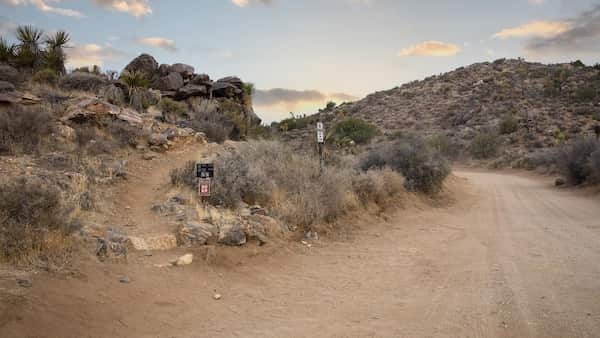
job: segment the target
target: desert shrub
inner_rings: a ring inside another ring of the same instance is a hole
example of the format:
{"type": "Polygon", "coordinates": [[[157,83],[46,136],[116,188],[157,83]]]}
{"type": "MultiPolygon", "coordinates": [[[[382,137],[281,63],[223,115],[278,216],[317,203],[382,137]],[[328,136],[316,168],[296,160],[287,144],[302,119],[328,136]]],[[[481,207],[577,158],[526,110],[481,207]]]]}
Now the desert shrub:
{"type": "Polygon", "coordinates": [[[13,84],[18,84],[21,80],[22,74],[19,73],[17,69],[5,64],[0,64],[0,81],[6,81],[13,84]]]}
{"type": "Polygon", "coordinates": [[[271,128],[269,126],[259,125],[249,129],[248,133],[248,137],[251,139],[258,140],[268,140],[272,139],[273,136],[271,132],[271,128]]]}
{"type": "Polygon", "coordinates": [[[297,129],[303,129],[307,127],[312,121],[311,117],[307,116],[296,116],[292,115],[290,118],[282,119],[277,125],[282,132],[291,131],[297,129]]]}
{"type": "Polygon", "coordinates": [[[50,69],[44,69],[37,72],[32,76],[31,81],[35,83],[40,84],[56,85],[58,82],[58,76],[54,70],[50,69]]]}
{"type": "Polygon", "coordinates": [[[191,121],[191,127],[195,130],[203,132],[209,141],[218,143],[220,144],[227,140],[232,131],[232,127],[228,126],[223,123],[212,120],[204,120],[196,119],[191,121]]]}
{"type": "Polygon", "coordinates": [[[383,168],[387,166],[400,172],[405,178],[405,186],[408,190],[434,194],[438,192],[442,189],[444,181],[451,171],[448,162],[438,150],[429,146],[423,138],[415,137],[407,137],[393,144],[388,144],[368,153],[361,161],[360,166],[363,172],[373,168],[383,168]]]}
{"type": "Polygon", "coordinates": [[[435,151],[439,153],[443,156],[449,159],[455,159],[459,154],[460,150],[460,146],[454,142],[448,137],[444,135],[438,134],[440,135],[435,135],[428,138],[427,141],[428,145],[435,151]]]}
{"type": "Polygon", "coordinates": [[[66,75],[60,79],[59,84],[63,89],[70,90],[88,91],[95,92],[102,88],[107,83],[107,79],[103,76],[97,75],[91,73],[77,72],[73,72],[66,75]]]}
{"type": "Polygon", "coordinates": [[[159,101],[159,105],[164,114],[170,114],[181,115],[185,113],[189,110],[187,104],[183,102],[176,101],[172,99],[168,98],[162,98],[160,102],[159,101]]]}
{"type": "MultiPolygon", "coordinates": [[[[294,152],[281,143],[270,141],[253,141],[237,145],[235,149],[225,150],[218,153],[214,159],[215,167],[215,177],[213,181],[210,204],[228,207],[235,207],[242,201],[248,204],[259,204],[268,208],[273,216],[291,224],[306,226],[332,221],[357,207],[357,199],[365,204],[372,203],[383,204],[388,199],[402,192],[402,178],[396,173],[376,170],[368,174],[361,174],[351,167],[326,166],[323,171],[320,170],[318,159],[314,156],[294,152]],[[377,176],[378,193],[374,195],[365,195],[357,198],[357,190],[362,186],[358,183],[354,189],[353,178],[357,175],[368,175],[372,181],[377,176]]],[[[172,184],[189,186],[195,190],[197,182],[194,176],[194,163],[190,162],[184,167],[171,172],[172,184]]]]}
{"type": "Polygon", "coordinates": [[[492,157],[496,155],[500,144],[498,135],[494,132],[485,132],[477,135],[472,141],[470,147],[471,153],[475,158],[480,159],[487,159],[492,157]]]}
{"type": "Polygon", "coordinates": [[[597,170],[598,168],[598,155],[597,153],[600,149],[600,142],[590,138],[582,138],[573,141],[566,144],[558,151],[556,160],[560,170],[572,184],[577,185],[588,182],[594,178],[594,176],[598,174],[597,170]]]}
{"type": "Polygon", "coordinates": [[[41,141],[52,132],[51,124],[52,120],[51,114],[47,112],[46,107],[28,107],[18,106],[13,109],[4,111],[0,111],[0,153],[9,153],[13,154],[21,152],[26,153],[32,153],[37,151],[41,141]]]}
{"type": "Polygon", "coordinates": [[[585,68],[586,66],[581,60],[577,60],[572,62],[571,61],[571,65],[577,68],[585,68]]]}
{"type": "Polygon", "coordinates": [[[377,127],[367,122],[357,118],[347,118],[342,121],[334,125],[328,136],[328,140],[330,140],[335,144],[344,144],[349,140],[350,140],[357,144],[365,144],[371,141],[371,139],[377,135],[378,131],[377,127]]]}
{"type": "Polygon", "coordinates": [[[44,255],[49,254],[48,249],[54,248],[57,238],[63,238],[74,230],[68,216],[68,210],[63,204],[59,189],[46,181],[40,179],[21,177],[0,183],[0,249],[0,260],[14,262],[20,262],[34,258],[48,258],[44,255]]]}
{"type": "Polygon", "coordinates": [[[517,131],[519,127],[519,123],[517,119],[516,119],[512,116],[507,116],[500,122],[499,129],[500,134],[506,135],[511,134],[517,131]]]}
{"type": "Polygon", "coordinates": [[[596,91],[594,88],[590,87],[581,87],[583,88],[578,88],[575,92],[575,99],[579,102],[588,102],[594,100],[596,96],[596,91]]]}

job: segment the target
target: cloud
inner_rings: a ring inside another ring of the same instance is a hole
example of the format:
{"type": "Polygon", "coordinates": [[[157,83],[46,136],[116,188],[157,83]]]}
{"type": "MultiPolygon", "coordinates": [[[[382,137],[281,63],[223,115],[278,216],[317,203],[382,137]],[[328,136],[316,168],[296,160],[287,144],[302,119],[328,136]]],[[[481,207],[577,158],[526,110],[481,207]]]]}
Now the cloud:
{"type": "Polygon", "coordinates": [[[26,6],[30,5],[34,6],[39,10],[43,12],[55,14],[63,16],[73,17],[80,18],[84,16],[81,12],[75,10],[63,8],[55,7],[48,4],[48,2],[53,3],[57,3],[61,1],[59,0],[4,0],[0,0],[0,4],[1,3],[13,6],[26,6]]]}
{"type": "Polygon", "coordinates": [[[66,49],[67,57],[67,67],[77,67],[95,65],[102,66],[107,61],[112,61],[117,60],[125,56],[125,53],[110,46],[101,46],[94,44],[87,44],[83,45],[75,45],[66,49]]]}
{"type": "Polygon", "coordinates": [[[427,41],[405,48],[400,51],[398,55],[402,57],[409,56],[452,56],[457,54],[461,51],[460,47],[454,44],[437,41],[427,41]]]}
{"type": "Polygon", "coordinates": [[[506,39],[516,37],[542,37],[547,38],[555,36],[565,32],[571,29],[571,23],[564,21],[537,21],[529,23],[517,27],[504,29],[494,34],[493,37],[497,39],[506,39]]]}
{"type": "Polygon", "coordinates": [[[271,5],[273,1],[274,0],[231,0],[231,2],[235,5],[239,7],[245,7],[253,3],[256,3],[266,5],[271,5]]]}
{"type": "Polygon", "coordinates": [[[358,100],[358,98],[352,95],[341,93],[333,93],[329,94],[316,90],[298,90],[279,88],[265,90],[257,89],[253,97],[254,104],[259,107],[278,107],[288,111],[292,111],[304,106],[322,106],[326,102],[331,100],[341,102],[358,100]]]}
{"type": "Polygon", "coordinates": [[[5,17],[0,17],[0,35],[2,36],[13,35],[18,25],[12,21],[5,17]]]}
{"type": "Polygon", "coordinates": [[[148,15],[152,13],[152,9],[149,4],[149,0],[93,0],[94,3],[102,7],[132,15],[136,17],[142,17],[148,15]]]}
{"type": "Polygon", "coordinates": [[[551,36],[533,38],[528,41],[525,46],[526,52],[534,55],[551,53],[558,54],[562,53],[572,55],[576,54],[580,55],[590,53],[596,53],[600,51],[600,5],[595,5],[589,10],[582,13],[577,17],[568,21],[569,25],[569,29],[551,36]]]}
{"type": "Polygon", "coordinates": [[[177,47],[175,42],[172,40],[167,39],[158,37],[151,37],[147,38],[144,38],[136,40],[136,43],[143,45],[151,46],[156,48],[160,48],[169,51],[173,52],[177,51],[177,47]]]}
{"type": "Polygon", "coordinates": [[[529,3],[535,5],[540,5],[545,3],[545,0],[528,0],[529,3]]]}

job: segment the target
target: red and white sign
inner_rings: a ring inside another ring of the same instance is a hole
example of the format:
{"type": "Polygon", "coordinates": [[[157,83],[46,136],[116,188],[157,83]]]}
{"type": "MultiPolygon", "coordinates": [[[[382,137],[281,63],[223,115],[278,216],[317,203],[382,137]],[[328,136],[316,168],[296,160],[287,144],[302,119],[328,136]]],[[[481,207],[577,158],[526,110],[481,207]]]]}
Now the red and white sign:
{"type": "Polygon", "coordinates": [[[199,196],[204,197],[209,197],[211,194],[211,183],[210,179],[203,179],[199,180],[199,196]]]}

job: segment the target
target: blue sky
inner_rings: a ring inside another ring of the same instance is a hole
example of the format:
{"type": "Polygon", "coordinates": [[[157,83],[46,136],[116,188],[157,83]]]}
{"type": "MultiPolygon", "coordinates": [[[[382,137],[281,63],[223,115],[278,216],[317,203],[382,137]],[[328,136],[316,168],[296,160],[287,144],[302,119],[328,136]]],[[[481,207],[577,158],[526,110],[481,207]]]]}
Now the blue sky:
{"type": "Polygon", "coordinates": [[[524,57],[530,61],[563,62],[580,59],[587,63],[600,62],[600,2],[587,0],[514,0],[498,1],[466,0],[462,1],[430,0],[411,1],[397,0],[168,0],[0,0],[0,34],[9,37],[17,24],[31,24],[48,31],[63,29],[71,32],[70,66],[98,63],[105,69],[121,70],[130,59],[143,52],[151,53],[161,63],[183,62],[195,66],[197,72],[205,72],[215,78],[234,74],[254,83],[258,89],[255,110],[268,121],[287,116],[289,111],[311,113],[330,99],[340,102],[473,63],[505,57],[524,57]]]}

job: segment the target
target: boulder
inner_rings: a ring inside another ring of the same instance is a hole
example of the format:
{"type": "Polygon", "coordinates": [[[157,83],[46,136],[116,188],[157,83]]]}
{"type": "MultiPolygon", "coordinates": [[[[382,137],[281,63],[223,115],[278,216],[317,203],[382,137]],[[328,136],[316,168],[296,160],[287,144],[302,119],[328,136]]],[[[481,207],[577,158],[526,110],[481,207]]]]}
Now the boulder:
{"type": "Polygon", "coordinates": [[[140,72],[145,74],[146,78],[152,82],[157,78],[159,70],[159,66],[155,58],[148,54],[141,54],[141,55],[132,60],[125,68],[124,71],[131,72],[140,72]]]}
{"type": "Polygon", "coordinates": [[[166,76],[171,72],[170,67],[170,65],[166,64],[161,64],[158,69],[158,72],[159,76],[166,76]]]}
{"type": "Polygon", "coordinates": [[[222,224],[219,228],[218,243],[231,246],[239,246],[244,245],[247,241],[246,234],[241,227],[240,223],[237,222],[233,223],[228,223],[222,224]]]}
{"type": "Polygon", "coordinates": [[[104,87],[102,91],[102,95],[109,103],[121,106],[124,105],[125,101],[125,94],[123,90],[119,87],[114,84],[111,84],[105,87],[104,87]]]}
{"type": "Polygon", "coordinates": [[[226,83],[230,84],[241,90],[243,90],[244,86],[244,84],[242,80],[240,78],[232,76],[230,76],[218,80],[217,82],[226,83]]]}
{"type": "Polygon", "coordinates": [[[70,121],[81,122],[89,120],[108,118],[115,118],[123,121],[133,126],[141,127],[143,123],[141,116],[134,110],[127,108],[122,108],[97,98],[85,98],[70,106],[61,120],[64,122],[70,121]]]}
{"type": "Polygon", "coordinates": [[[214,225],[206,223],[187,222],[187,223],[180,226],[177,231],[177,241],[179,246],[188,248],[206,245],[209,241],[215,237],[216,229],[214,225]]]}
{"type": "Polygon", "coordinates": [[[19,71],[15,68],[9,65],[4,64],[0,64],[0,81],[4,81],[9,82],[13,84],[16,84],[20,82],[21,77],[19,71]]]}
{"type": "Polygon", "coordinates": [[[153,146],[162,146],[167,144],[168,143],[168,139],[166,135],[157,133],[154,133],[149,136],[148,143],[153,146]]]}
{"type": "Polygon", "coordinates": [[[242,90],[238,88],[234,85],[230,83],[218,81],[213,84],[212,90],[212,94],[214,97],[231,98],[232,98],[242,93],[242,90]]]}
{"type": "Polygon", "coordinates": [[[171,65],[169,69],[171,71],[169,72],[174,72],[178,73],[184,78],[189,79],[193,77],[194,75],[195,70],[192,66],[180,63],[178,63],[171,65]]]}
{"type": "Polygon", "coordinates": [[[190,84],[203,85],[212,85],[212,82],[208,74],[199,74],[195,76],[194,76],[192,80],[191,79],[190,84]]]}
{"type": "Polygon", "coordinates": [[[15,90],[15,88],[13,84],[9,82],[0,80],[0,93],[14,92],[15,90]]]}
{"type": "Polygon", "coordinates": [[[176,94],[176,99],[179,100],[184,100],[190,97],[203,96],[208,96],[209,91],[206,86],[202,85],[197,85],[189,84],[179,89],[176,94]]]}
{"type": "Polygon", "coordinates": [[[191,97],[187,99],[187,102],[193,112],[196,113],[213,114],[217,112],[219,107],[219,103],[217,100],[200,97],[191,97]]]}
{"type": "Polygon", "coordinates": [[[192,264],[194,256],[192,255],[194,254],[185,254],[172,263],[175,266],[183,266],[192,264]]]}
{"type": "Polygon", "coordinates": [[[184,86],[184,80],[181,74],[176,72],[172,72],[166,76],[161,77],[153,86],[153,87],[162,91],[176,91],[184,86]]]}

